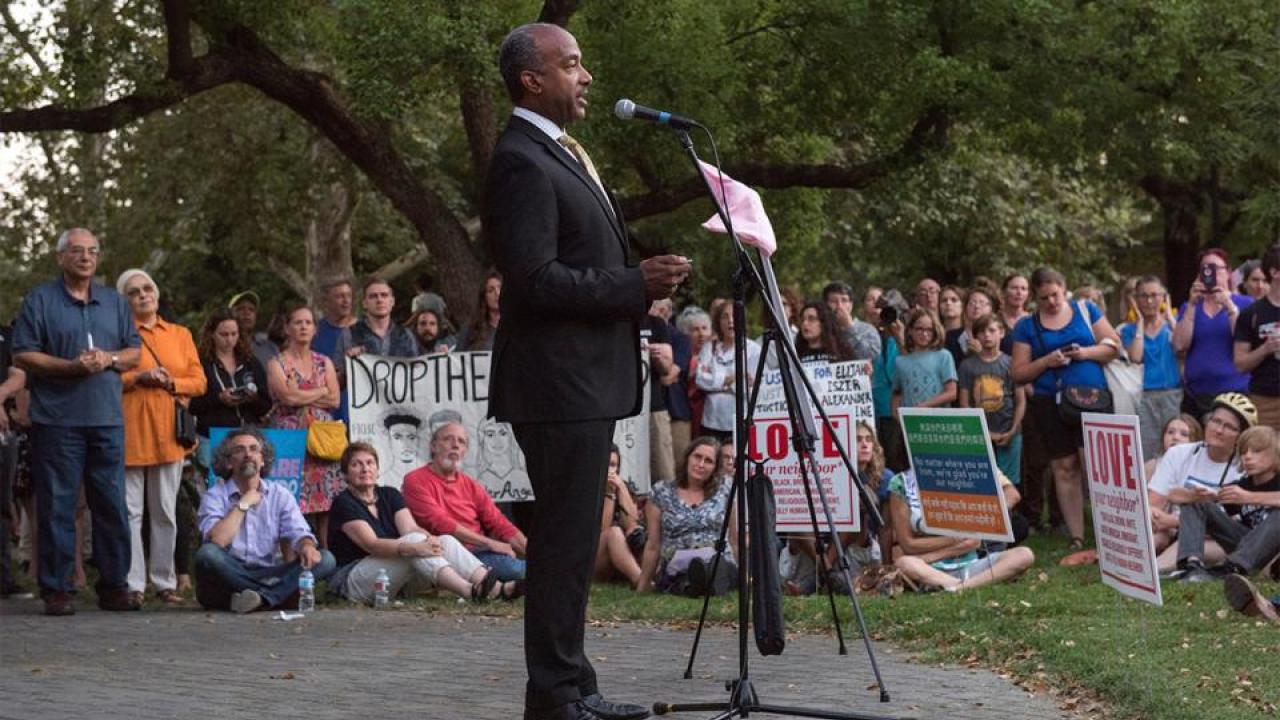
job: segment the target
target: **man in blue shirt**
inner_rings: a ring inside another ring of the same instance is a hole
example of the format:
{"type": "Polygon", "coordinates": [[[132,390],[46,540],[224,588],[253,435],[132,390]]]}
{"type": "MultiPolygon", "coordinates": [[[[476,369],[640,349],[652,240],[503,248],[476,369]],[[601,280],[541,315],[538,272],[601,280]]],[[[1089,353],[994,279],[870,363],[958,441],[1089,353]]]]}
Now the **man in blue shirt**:
{"type": "Polygon", "coordinates": [[[239,428],[228,434],[214,452],[214,471],[227,476],[207,491],[198,510],[197,521],[204,543],[195,555],[196,597],[205,609],[229,609],[240,614],[271,607],[295,607],[299,577],[304,569],[311,570],[315,581],[325,580],[336,568],[336,560],[328,550],[320,549],[289,487],[264,479],[261,475],[272,467],[275,451],[260,431],[253,428],[239,428]],[[277,562],[277,553],[283,550],[283,562],[277,562]]]}
{"type": "Polygon", "coordinates": [[[124,433],[120,374],[138,364],[140,340],[127,302],[116,291],[94,282],[101,246],[91,231],[79,228],[66,231],[57,239],[57,259],[62,275],[29,291],[13,329],[14,364],[30,375],[32,466],[38,512],[39,584],[47,615],[74,615],[72,600],[76,505],[82,482],[88,482],[86,495],[93,518],[93,554],[100,573],[97,589],[99,607],[108,610],[139,610],[142,603],[128,592],[126,578],[131,558],[130,535],[124,492],[124,433]]]}

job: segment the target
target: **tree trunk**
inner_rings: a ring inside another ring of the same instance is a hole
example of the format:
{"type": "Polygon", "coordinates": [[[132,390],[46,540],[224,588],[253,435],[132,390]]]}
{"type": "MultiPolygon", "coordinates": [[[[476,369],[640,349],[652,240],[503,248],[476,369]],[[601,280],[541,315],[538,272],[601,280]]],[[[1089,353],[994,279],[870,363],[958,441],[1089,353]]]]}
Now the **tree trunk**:
{"type": "Polygon", "coordinates": [[[1147,194],[1155,200],[1161,208],[1163,217],[1163,248],[1167,286],[1173,303],[1180,304],[1187,299],[1191,285],[1198,273],[1197,255],[1201,245],[1200,215],[1204,210],[1205,189],[1211,184],[1205,179],[1181,181],[1159,176],[1148,176],[1140,179],[1139,184],[1147,194]]]}
{"type": "Polygon", "coordinates": [[[1161,203],[1163,214],[1163,246],[1167,283],[1173,302],[1180,304],[1186,300],[1191,286],[1198,274],[1197,255],[1200,249],[1199,209],[1196,203],[1171,201],[1161,203]]]}

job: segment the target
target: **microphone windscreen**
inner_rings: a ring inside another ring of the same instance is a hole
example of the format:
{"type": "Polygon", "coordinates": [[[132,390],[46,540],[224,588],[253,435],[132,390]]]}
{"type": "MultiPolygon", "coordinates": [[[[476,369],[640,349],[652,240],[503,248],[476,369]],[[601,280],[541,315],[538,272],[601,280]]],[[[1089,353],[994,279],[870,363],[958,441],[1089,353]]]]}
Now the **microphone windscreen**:
{"type": "Polygon", "coordinates": [[[634,117],[635,103],[628,98],[622,98],[617,101],[614,108],[615,116],[621,119],[628,120],[634,117]]]}

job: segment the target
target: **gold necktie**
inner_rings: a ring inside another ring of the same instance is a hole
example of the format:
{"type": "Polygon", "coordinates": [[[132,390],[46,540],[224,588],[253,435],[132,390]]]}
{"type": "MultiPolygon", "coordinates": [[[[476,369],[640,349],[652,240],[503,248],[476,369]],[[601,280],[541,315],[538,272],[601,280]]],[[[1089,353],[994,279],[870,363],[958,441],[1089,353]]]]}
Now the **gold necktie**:
{"type": "Polygon", "coordinates": [[[558,140],[559,143],[572,153],[589,176],[604,193],[604,187],[592,161],[580,143],[567,134],[562,134],[558,140]]]}

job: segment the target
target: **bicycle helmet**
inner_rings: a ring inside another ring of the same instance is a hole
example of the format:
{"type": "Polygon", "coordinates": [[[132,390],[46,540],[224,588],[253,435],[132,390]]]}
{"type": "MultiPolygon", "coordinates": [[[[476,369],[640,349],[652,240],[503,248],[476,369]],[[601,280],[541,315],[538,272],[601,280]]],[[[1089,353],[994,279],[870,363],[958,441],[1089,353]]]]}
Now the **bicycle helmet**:
{"type": "Polygon", "coordinates": [[[1236,414],[1244,424],[1242,430],[1254,427],[1259,422],[1256,408],[1252,401],[1244,394],[1236,392],[1227,392],[1219,395],[1214,399],[1212,408],[1222,407],[1236,414]]]}

